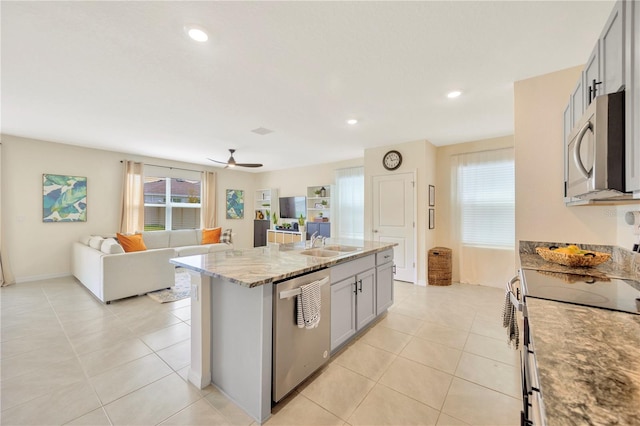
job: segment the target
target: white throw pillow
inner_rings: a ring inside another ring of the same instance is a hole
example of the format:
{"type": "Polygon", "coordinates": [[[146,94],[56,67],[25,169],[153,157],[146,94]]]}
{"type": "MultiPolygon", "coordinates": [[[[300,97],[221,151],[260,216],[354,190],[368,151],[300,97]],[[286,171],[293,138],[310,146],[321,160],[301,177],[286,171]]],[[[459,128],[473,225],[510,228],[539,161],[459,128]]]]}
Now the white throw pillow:
{"type": "Polygon", "coordinates": [[[99,250],[101,249],[102,242],[104,239],[100,236],[92,236],[89,241],[89,246],[94,249],[99,250]]]}
{"type": "Polygon", "coordinates": [[[100,249],[103,253],[108,254],[114,254],[125,253],[124,249],[123,248],[115,239],[111,238],[107,238],[102,241],[101,247],[100,249]]]}

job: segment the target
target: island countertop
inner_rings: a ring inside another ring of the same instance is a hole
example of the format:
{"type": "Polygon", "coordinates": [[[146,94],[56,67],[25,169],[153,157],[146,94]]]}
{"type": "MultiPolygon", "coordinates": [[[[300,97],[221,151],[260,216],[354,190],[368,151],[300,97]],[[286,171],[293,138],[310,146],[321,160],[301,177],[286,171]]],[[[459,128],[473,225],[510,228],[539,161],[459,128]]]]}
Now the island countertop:
{"type": "Polygon", "coordinates": [[[621,312],[532,298],[526,301],[531,336],[537,363],[541,391],[548,425],[573,425],[596,424],[625,425],[640,424],[640,316],[621,312]]]}
{"type": "Polygon", "coordinates": [[[337,239],[331,238],[326,241],[326,247],[338,245],[354,247],[353,251],[340,251],[337,256],[329,257],[319,257],[301,254],[307,248],[304,242],[272,245],[263,247],[230,250],[221,252],[175,258],[170,260],[172,264],[213,277],[221,278],[246,287],[256,287],[267,283],[280,281],[292,277],[363,257],[390,249],[397,244],[391,243],[369,241],[337,239]]]}

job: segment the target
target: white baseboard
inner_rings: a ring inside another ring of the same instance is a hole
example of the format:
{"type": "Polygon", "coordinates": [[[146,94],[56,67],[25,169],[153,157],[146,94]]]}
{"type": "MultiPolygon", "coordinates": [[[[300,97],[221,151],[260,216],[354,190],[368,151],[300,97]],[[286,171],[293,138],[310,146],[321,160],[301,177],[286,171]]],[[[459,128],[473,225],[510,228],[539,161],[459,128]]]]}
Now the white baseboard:
{"type": "Polygon", "coordinates": [[[48,274],[28,276],[18,277],[15,278],[15,283],[23,283],[50,279],[66,277],[70,277],[73,275],[69,273],[61,273],[57,274],[48,274]]]}
{"type": "Polygon", "coordinates": [[[419,279],[417,285],[420,286],[426,287],[427,285],[427,281],[425,280],[420,279],[420,281],[419,279]]]}

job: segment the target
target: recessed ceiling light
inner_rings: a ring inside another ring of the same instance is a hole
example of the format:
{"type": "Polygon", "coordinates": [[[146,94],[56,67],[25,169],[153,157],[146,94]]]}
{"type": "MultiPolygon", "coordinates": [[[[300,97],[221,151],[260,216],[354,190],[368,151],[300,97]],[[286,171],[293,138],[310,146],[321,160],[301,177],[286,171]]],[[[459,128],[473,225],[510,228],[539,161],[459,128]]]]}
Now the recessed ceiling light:
{"type": "Polygon", "coordinates": [[[349,119],[348,121],[347,119],[347,124],[352,125],[354,125],[358,123],[358,120],[356,119],[349,119]]]}
{"type": "Polygon", "coordinates": [[[208,40],[208,36],[205,30],[202,28],[195,25],[187,25],[186,27],[185,25],[185,30],[189,37],[195,41],[201,42],[205,42],[208,40]]]}
{"type": "Polygon", "coordinates": [[[452,91],[447,94],[448,99],[449,98],[455,98],[459,97],[462,93],[461,91],[452,91]]]}

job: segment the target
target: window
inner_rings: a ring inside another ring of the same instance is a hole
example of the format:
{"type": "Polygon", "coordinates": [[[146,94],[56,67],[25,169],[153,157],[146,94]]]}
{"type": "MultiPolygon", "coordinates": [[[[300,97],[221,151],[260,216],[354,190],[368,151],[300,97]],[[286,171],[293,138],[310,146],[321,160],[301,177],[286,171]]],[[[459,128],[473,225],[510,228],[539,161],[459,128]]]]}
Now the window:
{"type": "Polygon", "coordinates": [[[514,169],[513,148],[459,155],[457,159],[457,198],[460,217],[460,240],[463,245],[471,246],[501,248],[513,248],[515,241],[515,212],[514,169]]]}
{"type": "Polygon", "coordinates": [[[336,223],[335,223],[337,234],[345,238],[360,239],[364,239],[364,167],[349,168],[336,170],[336,207],[335,211],[336,223]]]}
{"type": "Polygon", "coordinates": [[[171,177],[145,176],[144,192],[145,220],[145,231],[160,230],[195,229],[200,227],[201,197],[201,181],[197,179],[191,179],[171,177]]]}

